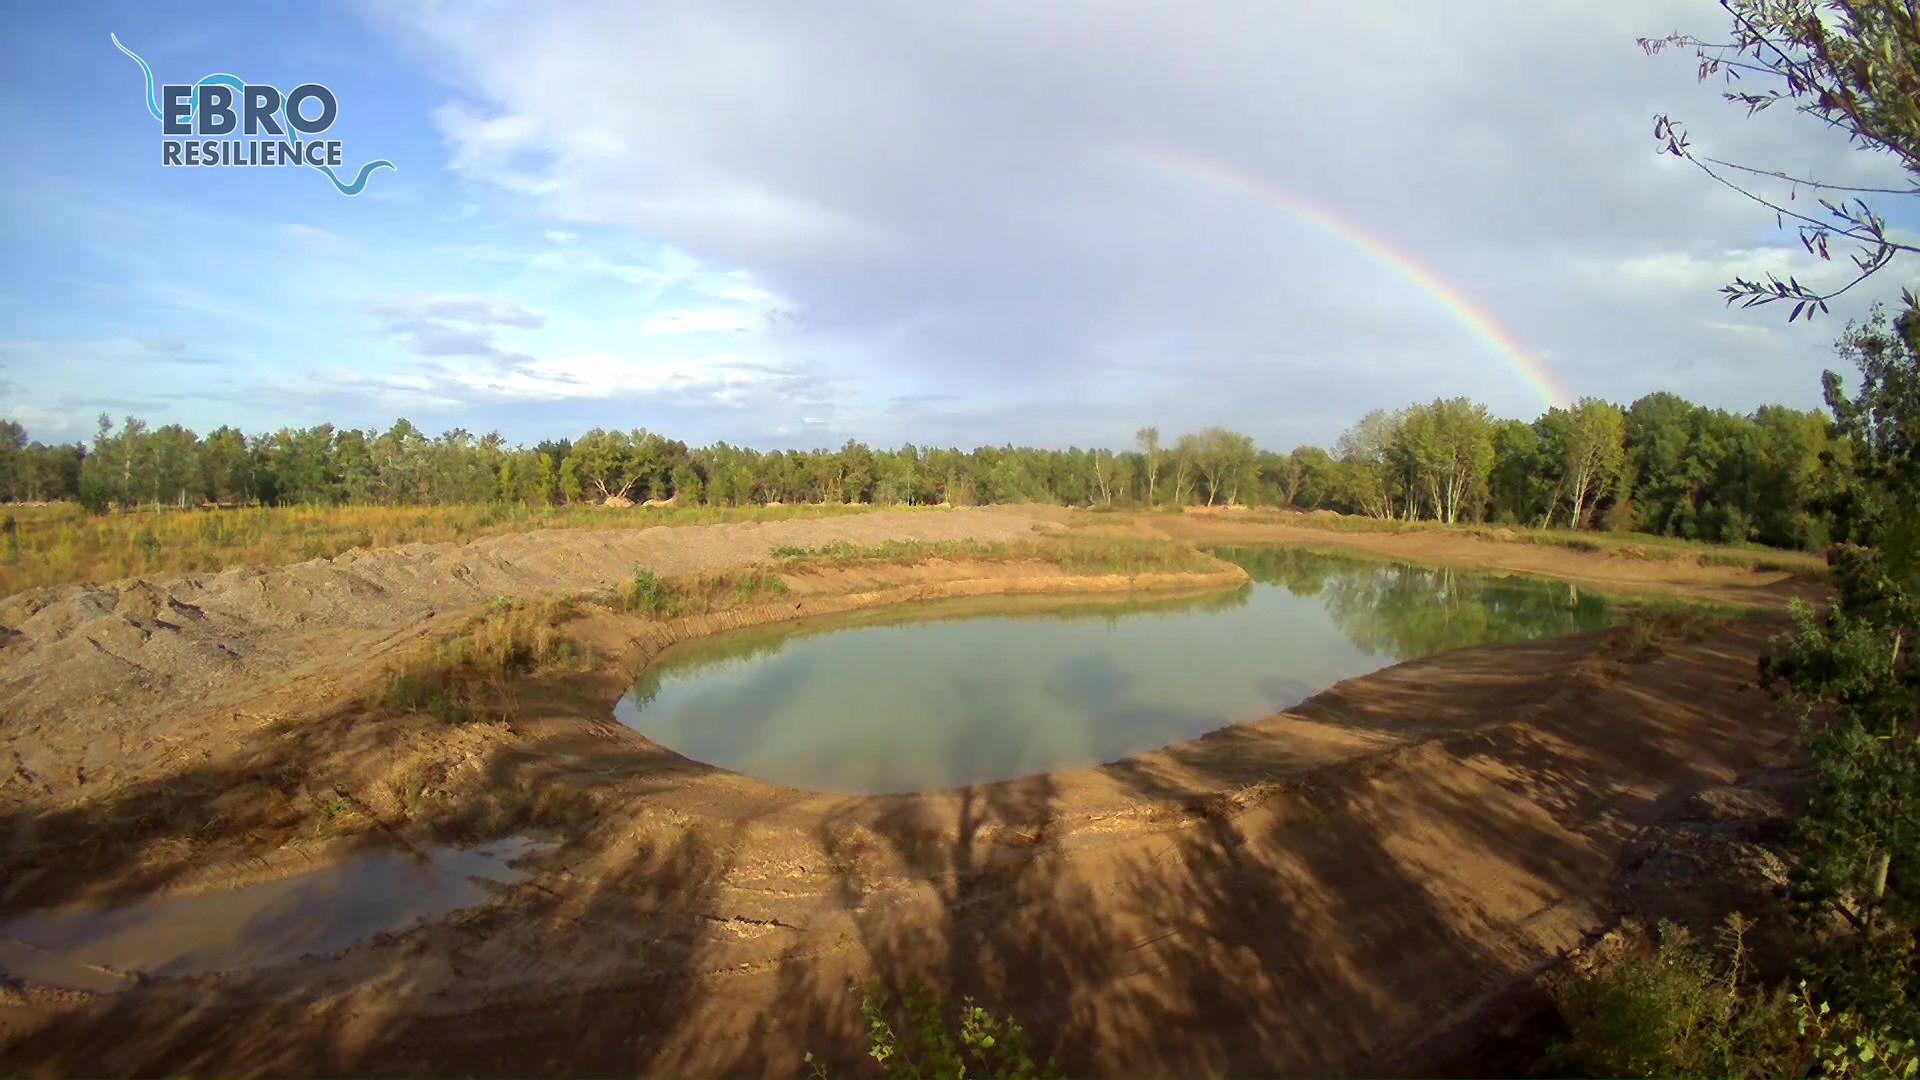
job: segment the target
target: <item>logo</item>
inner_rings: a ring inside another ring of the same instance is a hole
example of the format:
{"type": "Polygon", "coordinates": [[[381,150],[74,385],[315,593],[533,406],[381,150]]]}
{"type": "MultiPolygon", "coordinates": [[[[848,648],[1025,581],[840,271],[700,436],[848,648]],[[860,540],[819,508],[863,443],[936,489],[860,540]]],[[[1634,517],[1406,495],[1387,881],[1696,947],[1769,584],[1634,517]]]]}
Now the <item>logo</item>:
{"type": "Polygon", "coordinates": [[[138,63],[144,75],[148,112],[162,124],[162,162],[163,166],[234,167],[299,166],[321,171],[343,196],[359,195],[374,170],[396,166],[384,159],[364,163],[351,181],[343,181],[334,169],[342,167],[342,141],[317,138],[332,126],[338,115],[338,101],[330,89],[317,83],[302,84],[285,95],[271,85],[245,83],[232,74],[209,74],[191,85],[164,84],[156,94],[155,79],[149,65],[110,34],[114,46],[138,63]]]}

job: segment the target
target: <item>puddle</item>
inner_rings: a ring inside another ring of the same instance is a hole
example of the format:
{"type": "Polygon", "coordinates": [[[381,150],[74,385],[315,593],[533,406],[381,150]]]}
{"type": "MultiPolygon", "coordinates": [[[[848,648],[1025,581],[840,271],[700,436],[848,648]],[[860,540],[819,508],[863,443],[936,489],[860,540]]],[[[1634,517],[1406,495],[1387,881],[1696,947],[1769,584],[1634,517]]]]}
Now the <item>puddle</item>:
{"type": "Polygon", "coordinates": [[[403,930],[422,920],[488,901],[498,886],[516,884],[532,875],[506,864],[538,850],[541,845],[527,838],[512,838],[466,849],[436,848],[424,859],[405,852],[382,852],[300,875],[231,890],[148,900],[117,907],[53,909],[0,923],[0,970],[51,986],[107,993],[136,984],[142,975],[155,978],[263,966],[338,951],[382,933],[403,930]]]}

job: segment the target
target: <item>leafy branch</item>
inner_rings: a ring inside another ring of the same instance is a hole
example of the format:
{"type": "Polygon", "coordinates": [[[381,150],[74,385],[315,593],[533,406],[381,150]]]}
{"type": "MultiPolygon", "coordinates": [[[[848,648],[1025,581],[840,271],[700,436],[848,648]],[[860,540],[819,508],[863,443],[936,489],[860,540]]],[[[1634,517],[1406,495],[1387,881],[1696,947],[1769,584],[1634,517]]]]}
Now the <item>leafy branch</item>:
{"type": "MultiPolygon", "coordinates": [[[[1722,97],[1744,106],[1749,117],[1786,100],[1796,109],[1848,134],[1852,145],[1896,154],[1909,174],[1920,174],[1920,10],[1909,0],[1719,0],[1733,20],[1733,40],[1718,44],[1678,33],[1637,42],[1651,56],[1675,48],[1693,48],[1699,80],[1721,75],[1730,85],[1751,74],[1773,79],[1775,85],[1727,90],[1722,97]]],[[[1890,237],[1885,221],[1862,199],[1816,199],[1823,214],[1805,213],[1783,204],[1797,201],[1800,189],[1879,195],[1920,195],[1920,185],[1898,188],[1847,185],[1734,162],[1694,152],[1683,125],[1665,113],[1654,116],[1654,135],[1663,153],[1682,158],[1720,184],[1774,212],[1777,226],[1795,223],[1804,250],[1828,262],[1835,237],[1859,245],[1851,258],[1856,274],[1837,288],[1825,290],[1769,272],[1762,280],[1738,277],[1720,290],[1729,303],[1749,307],[1792,301],[1789,322],[1829,311],[1827,304],[1919,246],[1890,237]],[[1789,185],[1785,202],[1762,194],[1731,178],[1731,173],[1780,180],[1789,185]]]]}

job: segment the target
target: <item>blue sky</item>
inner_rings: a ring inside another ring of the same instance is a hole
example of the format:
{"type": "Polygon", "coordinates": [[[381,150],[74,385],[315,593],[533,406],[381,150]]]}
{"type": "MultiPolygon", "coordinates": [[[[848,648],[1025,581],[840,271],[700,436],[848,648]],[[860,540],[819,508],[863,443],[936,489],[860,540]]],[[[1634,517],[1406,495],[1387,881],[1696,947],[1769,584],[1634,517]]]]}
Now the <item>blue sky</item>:
{"type": "Polygon", "coordinates": [[[1656,388],[1741,410],[1774,399],[1812,407],[1837,322],[1790,330],[1780,316],[1728,313],[1711,291],[1731,271],[1804,270],[1791,236],[1652,154],[1646,119],[1659,107],[1766,163],[1858,179],[1873,168],[1789,125],[1745,124],[1693,82],[1688,60],[1648,61],[1631,41],[1715,12],[1703,4],[1476,4],[1508,37],[1489,45],[1470,19],[1433,19],[1413,9],[1219,2],[1180,16],[1152,5],[1062,4],[1047,21],[1014,2],[910,10],[740,2],[416,3],[44,4],[11,7],[0,123],[14,150],[0,161],[0,411],[46,440],[85,437],[100,411],[195,427],[413,422],[539,439],[601,426],[647,426],[693,442],[1127,444],[1135,426],[1235,425],[1273,446],[1330,439],[1366,409],[1459,392],[1527,417],[1545,404],[1442,307],[1326,233],[1269,206],[1130,169],[1113,147],[1148,145],[1225,164],[1384,236],[1488,312],[1574,391],[1625,400],[1656,388]],[[138,66],[111,46],[110,31],[171,83],[223,72],[283,89],[318,81],[336,92],[347,174],[375,156],[396,163],[347,199],[311,169],[164,169],[138,66]],[[1575,42],[1552,82],[1514,96],[1510,57],[1530,40],[1575,42]],[[1369,68],[1294,47],[1359,34],[1373,41],[1369,68]]]}

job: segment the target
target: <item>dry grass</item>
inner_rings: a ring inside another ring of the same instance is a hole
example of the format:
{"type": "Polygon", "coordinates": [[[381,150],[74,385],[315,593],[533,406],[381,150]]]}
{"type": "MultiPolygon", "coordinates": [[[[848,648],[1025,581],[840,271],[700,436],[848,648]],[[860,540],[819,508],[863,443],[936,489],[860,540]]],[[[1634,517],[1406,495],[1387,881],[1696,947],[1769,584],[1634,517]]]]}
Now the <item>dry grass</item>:
{"type": "Polygon", "coordinates": [[[560,628],[578,612],[575,604],[569,600],[511,601],[500,600],[457,632],[390,672],[378,703],[391,708],[427,714],[449,723],[511,718],[514,709],[510,681],[522,675],[583,668],[594,662],[589,650],[567,636],[560,628]]]}
{"type": "Polygon", "coordinates": [[[821,517],[862,512],[863,507],[832,505],[610,509],[594,506],[293,507],[147,511],[89,516],[73,504],[0,506],[0,520],[13,519],[16,529],[0,542],[0,596],[35,587],[78,582],[98,583],[133,576],[205,573],[237,566],[267,567],[338,555],[356,548],[378,548],[413,542],[463,542],[481,537],[550,528],[631,528],[821,517]]]}

